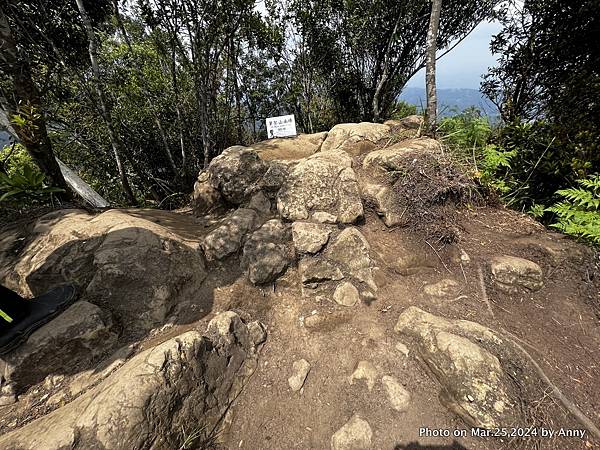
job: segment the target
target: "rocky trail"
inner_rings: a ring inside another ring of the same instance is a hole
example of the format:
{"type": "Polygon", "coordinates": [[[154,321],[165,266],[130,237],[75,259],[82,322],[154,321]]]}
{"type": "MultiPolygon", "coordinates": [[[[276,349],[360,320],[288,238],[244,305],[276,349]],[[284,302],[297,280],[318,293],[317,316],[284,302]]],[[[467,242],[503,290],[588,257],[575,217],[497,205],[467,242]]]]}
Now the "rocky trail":
{"type": "Polygon", "coordinates": [[[0,449],[8,449],[372,449],[587,449],[600,447],[600,261],[593,250],[548,230],[528,217],[495,204],[449,158],[438,141],[418,137],[419,117],[410,117],[401,121],[338,125],[327,133],[229,148],[198,176],[190,209],[175,212],[115,209],[96,214],[78,210],[63,210],[5,227],[0,233],[0,282],[29,297],[65,281],[77,283],[81,298],[70,309],[34,333],[22,347],[0,360],[0,449]]]}

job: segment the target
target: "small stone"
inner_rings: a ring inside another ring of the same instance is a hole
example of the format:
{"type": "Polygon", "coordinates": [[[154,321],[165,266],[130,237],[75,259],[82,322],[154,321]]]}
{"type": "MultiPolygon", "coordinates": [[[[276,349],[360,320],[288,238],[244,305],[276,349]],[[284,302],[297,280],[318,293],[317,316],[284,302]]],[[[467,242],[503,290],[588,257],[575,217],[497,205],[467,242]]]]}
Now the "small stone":
{"type": "Polygon", "coordinates": [[[308,374],[311,368],[310,364],[304,359],[301,359],[294,362],[292,367],[294,374],[288,378],[288,383],[293,392],[298,391],[302,388],[304,384],[308,374]]]}
{"type": "Polygon", "coordinates": [[[313,254],[319,252],[327,242],[332,231],[322,224],[318,224],[305,222],[294,222],[292,226],[292,231],[294,246],[300,252],[313,254]]]}
{"type": "Polygon", "coordinates": [[[396,344],[396,350],[408,357],[410,351],[406,345],[400,342],[396,344]]]}
{"type": "Polygon", "coordinates": [[[428,295],[440,298],[445,297],[451,295],[455,292],[457,287],[459,286],[457,282],[451,279],[444,279],[434,284],[425,285],[424,292],[428,295]]]}
{"type": "Polygon", "coordinates": [[[389,401],[390,401],[392,408],[399,412],[405,412],[408,408],[410,404],[411,398],[410,394],[394,377],[388,376],[384,376],[382,379],[382,383],[384,387],[389,401]]]}
{"type": "Polygon", "coordinates": [[[334,301],[340,305],[348,307],[354,306],[360,301],[358,289],[351,283],[349,282],[344,282],[337,287],[334,293],[333,297],[334,301]]]}
{"type": "Polygon", "coordinates": [[[320,211],[319,211],[312,214],[312,220],[313,220],[320,223],[329,224],[333,224],[337,223],[337,217],[334,215],[326,212],[320,211]]]}
{"type": "Polygon", "coordinates": [[[521,258],[510,256],[501,256],[493,258],[490,264],[493,280],[500,290],[510,293],[516,292],[523,288],[532,291],[536,291],[542,288],[543,284],[543,275],[542,270],[539,265],[532,261],[521,258]]]}
{"type": "Polygon", "coordinates": [[[338,430],[334,434],[331,439],[331,450],[366,450],[371,449],[372,431],[370,426],[367,421],[362,419],[357,415],[355,415],[338,430]]]}
{"type": "Polygon", "coordinates": [[[471,262],[471,258],[470,257],[465,251],[466,250],[461,249],[460,259],[462,263],[467,264],[468,264],[471,262]]]}
{"type": "Polygon", "coordinates": [[[378,375],[378,371],[372,363],[368,361],[360,361],[352,375],[350,377],[349,381],[352,386],[355,380],[365,380],[368,390],[371,391],[375,385],[376,379],[378,375]]]}
{"type": "Polygon", "coordinates": [[[248,332],[252,341],[255,346],[257,346],[265,342],[267,337],[267,333],[263,324],[258,321],[255,321],[248,323],[247,328],[248,328],[248,332]]]}
{"type": "Polygon", "coordinates": [[[324,324],[325,322],[325,318],[319,314],[315,314],[304,318],[304,324],[305,328],[310,329],[314,329],[318,328],[324,324]]]}

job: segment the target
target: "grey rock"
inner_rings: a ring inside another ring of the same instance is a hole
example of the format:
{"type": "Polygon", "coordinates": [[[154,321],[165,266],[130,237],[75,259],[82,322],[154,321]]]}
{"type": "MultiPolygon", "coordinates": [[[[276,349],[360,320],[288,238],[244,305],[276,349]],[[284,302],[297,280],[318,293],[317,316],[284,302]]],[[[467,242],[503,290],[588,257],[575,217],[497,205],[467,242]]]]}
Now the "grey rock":
{"type": "Polygon", "coordinates": [[[511,383],[505,374],[499,359],[486,348],[506,348],[506,344],[489,329],[476,323],[462,320],[449,320],[430,314],[415,307],[409,307],[401,314],[395,327],[396,331],[415,340],[417,352],[430,371],[441,385],[440,400],[447,408],[457,414],[470,426],[491,429],[504,426],[509,426],[522,420],[509,395],[511,383]],[[487,344],[485,349],[481,344],[487,344]]]}
{"type": "Polygon", "coordinates": [[[301,359],[294,362],[292,369],[293,373],[288,379],[288,383],[293,392],[299,391],[303,386],[310,371],[311,367],[309,363],[305,359],[301,359]]]}
{"type": "Polygon", "coordinates": [[[267,222],[260,228],[251,235],[244,245],[243,251],[242,264],[248,271],[248,276],[251,282],[256,285],[269,283],[273,281],[283,273],[289,265],[290,259],[288,248],[285,244],[286,239],[289,237],[289,233],[281,221],[274,219],[267,222]]]}
{"type": "Polygon", "coordinates": [[[459,285],[455,280],[449,279],[444,279],[436,283],[425,285],[423,289],[426,294],[435,297],[441,298],[453,295],[457,293],[459,285]]]}
{"type": "Polygon", "coordinates": [[[333,435],[331,439],[331,450],[368,450],[372,448],[372,444],[371,442],[373,434],[369,423],[357,415],[355,415],[337,431],[333,435]]]}
{"type": "Polygon", "coordinates": [[[406,209],[403,209],[400,202],[390,187],[371,183],[367,183],[362,186],[363,197],[364,196],[374,204],[378,214],[383,217],[383,220],[386,226],[393,227],[405,224],[407,221],[405,214],[406,209]]]}
{"type": "Polygon", "coordinates": [[[271,203],[269,199],[265,195],[262,191],[260,191],[252,195],[247,207],[254,210],[260,214],[269,214],[271,210],[271,203]]]}
{"type": "Polygon", "coordinates": [[[208,172],[200,172],[198,179],[194,185],[191,204],[195,215],[200,216],[206,214],[223,205],[223,199],[220,193],[210,182],[208,172]]]}
{"type": "Polygon", "coordinates": [[[352,307],[359,303],[360,299],[358,290],[352,283],[348,282],[342,282],[336,289],[333,295],[334,301],[340,305],[348,307],[352,307]]]}
{"type": "Polygon", "coordinates": [[[332,231],[327,227],[320,224],[305,222],[294,222],[292,226],[292,233],[294,245],[297,251],[304,253],[309,253],[313,254],[319,252],[326,244],[332,231]]]}
{"type": "Polygon", "coordinates": [[[299,266],[302,282],[304,284],[317,283],[325,281],[338,281],[345,278],[339,268],[327,261],[319,258],[306,258],[300,261],[299,266]]]}
{"type": "Polygon", "coordinates": [[[334,241],[329,244],[325,252],[325,257],[340,265],[344,272],[369,286],[372,290],[376,291],[377,287],[373,278],[372,270],[374,265],[370,257],[370,245],[364,236],[355,227],[350,227],[343,230],[334,241]]]}
{"type": "Polygon", "coordinates": [[[113,329],[113,322],[110,314],[90,303],[81,301],[75,303],[64,312],[48,323],[38,329],[30,336],[26,342],[10,353],[0,358],[0,377],[3,392],[8,396],[18,394],[27,388],[44,380],[48,375],[58,373],[66,367],[89,364],[100,356],[115,344],[118,335],[113,329]]]}
{"type": "Polygon", "coordinates": [[[356,175],[352,169],[319,159],[301,160],[291,171],[288,178],[279,192],[277,198],[277,208],[282,218],[295,221],[308,219],[314,211],[325,211],[335,216],[340,223],[352,223],[363,216],[363,207],[360,197],[356,175]]]}
{"type": "Polygon", "coordinates": [[[375,123],[361,122],[363,123],[348,123],[335,125],[329,132],[321,147],[321,151],[325,152],[334,150],[343,151],[352,155],[357,155],[373,147],[379,141],[389,135],[390,129],[387,125],[375,123]]]}
{"type": "Polygon", "coordinates": [[[393,409],[399,412],[405,412],[409,407],[411,400],[411,394],[393,377],[389,376],[385,376],[381,379],[389,401],[393,409]]]}
{"type": "Polygon", "coordinates": [[[541,267],[533,262],[525,259],[511,256],[500,256],[492,259],[490,266],[494,282],[498,288],[506,292],[513,293],[523,289],[533,291],[537,291],[543,287],[543,275],[541,267]]]}
{"type": "Polygon", "coordinates": [[[251,342],[246,324],[236,315],[225,313],[227,317],[218,316],[210,323],[205,337],[196,331],[190,331],[143,351],[132,358],[101,383],[68,404],[14,431],[0,436],[0,448],[58,450],[66,448],[79,450],[101,448],[120,450],[136,448],[179,448],[181,444],[181,430],[200,429],[218,429],[223,416],[257,366],[257,355],[251,342]]]}
{"type": "Polygon", "coordinates": [[[219,260],[238,251],[241,247],[244,236],[256,228],[258,221],[258,215],[253,209],[240,208],[233,212],[222,221],[222,224],[206,236],[201,244],[206,258],[210,261],[215,260],[219,260]]]}
{"type": "Polygon", "coordinates": [[[312,214],[311,219],[317,222],[327,224],[333,224],[337,223],[337,216],[334,215],[323,211],[317,211],[312,214]]]}
{"type": "Polygon", "coordinates": [[[225,200],[235,205],[240,205],[256,190],[258,185],[269,166],[260,159],[258,155],[253,149],[240,146],[234,146],[228,148],[212,160],[208,168],[210,176],[210,181],[213,187],[219,191],[225,200]]]}

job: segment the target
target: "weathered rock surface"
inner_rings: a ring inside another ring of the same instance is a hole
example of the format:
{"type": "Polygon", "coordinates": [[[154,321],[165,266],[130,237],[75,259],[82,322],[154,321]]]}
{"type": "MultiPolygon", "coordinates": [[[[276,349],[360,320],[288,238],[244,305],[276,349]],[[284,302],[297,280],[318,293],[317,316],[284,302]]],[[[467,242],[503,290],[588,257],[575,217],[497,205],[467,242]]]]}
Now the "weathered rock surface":
{"type": "Polygon", "coordinates": [[[344,276],[339,268],[327,261],[322,259],[305,258],[299,262],[299,269],[302,281],[304,284],[315,283],[326,281],[337,281],[343,279],[344,276]]]}
{"type": "Polygon", "coordinates": [[[354,306],[359,303],[360,299],[358,290],[352,283],[348,282],[342,282],[336,289],[333,295],[333,298],[336,303],[343,306],[350,307],[354,306]]]}
{"type": "Polygon", "coordinates": [[[225,150],[211,161],[208,170],[211,185],[218,190],[225,200],[235,205],[241,205],[257,188],[257,186],[268,168],[267,164],[261,160],[256,152],[251,148],[240,146],[233,146],[225,150]]]}
{"type": "Polygon", "coordinates": [[[195,330],[187,332],[136,355],[100,384],[70,403],[14,431],[0,437],[0,448],[29,450],[96,449],[129,450],[135,448],[163,449],[181,447],[182,429],[188,434],[203,427],[210,431],[219,422],[256,366],[257,354],[247,326],[236,314],[229,312],[216,317],[209,324],[205,338],[195,330]]]}
{"type": "Polygon", "coordinates": [[[422,153],[439,151],[440,145],[438,141],[430,138],[420,138],[418,139],[407,140],[386,148],[370,152],[363,161],[363,166],[365,169],[374,168],[389,172],[400,172],[407,169],[414,158],[422,153]]]}
{"type": "Polygon", "coordinates": [[[399,412],[405,412],[410,405],[411,399],[411,395],[394,377],[388,376],[384,376],[382,379],[382,383],[384,387],[387,397],[393,409],[399,412]]]}
{"type": "Polygon", "coordinates": [[[360,361],[352,374],[349,379],[349,382],[352,386],[356,380],[364,380],[366,384],[369,391],[372,391],[375,385],[378,375],[378,371],[372,363],[368,361],[360,361]]]}
{"type": "Polygon", "coordinates": [[[223,204],[223,199],[220,192],[210,183],[210,174],[206,171],[201,171],[194,186],[191,205],[196,216],[200,216],[208,213],[212,211],[223,204]]]}
{"type": "Polygon", "coordinates": [[[325,257],[339,265],[345,273],[364,283],[373,290],[377,290],[372,271],[374,265],[370,255],[370,245],[364,236],[355,227],[350,227],[343,230],[334,241],[329,244],[325,252],[325,257]]]}
{"type": "Polygon", "coordinates": [[[302,222],[294,222],[292,226],[292,233],[294,245],[297,251],[303,253],[308,253],[313,254],[319,252],[327,243],[332,230],[324,225],[318,223],[302,222]]]}
{"type": "Polygon", "coordinates": [[[471,426],[489,429],[497,427],[508,426],[516,421],[517,414],[510,398],[507,379],[498,357],[480,345],[483,341],[494,347],[503,346],[503,342],[489,329],[473,322],[459,320],[452,321],[430,314],[415,307],[409,307],[400,315],[395,330],[416,340],[418,353],[441,385],[440,400],[446,407],[457,414],[471,426]]]}
{"type": "Polygon", "coordinates": [[[404,216],[405,212],[397,200],[395,195],[390,187],[372,183],[365,183],[362,187],[363,196],[374,204],[378,215],[382,216],[385,224],[389,227],[393,227],[405,224],[407,221],[404,216]]]}
{"type": "Polygon", "coordinates": [[[264,224],[261,228],[254,232],[244,245],[243,251],[242,266],[247,268],[249,280],[254,284],[264,284],[272,282],[286,270],[291,259],[289,253],[286,243],[289,239],[289,232],[285,225],[278,219],[272,219],[264,224]]]}
{"type": "Polygon", "coordinates": [[[243,238],[250,232],[256,228],[258,224],[258,215],[254,210],[245,208],[239,208],[225,218],[220,226],[207,235],[202,242],[202,246],[206,258],[210,261],[219,260],[238,251],[241,247],[243,238]]]}
{"type": "Polygon", "coordinates": [[[411,129],[417,129],[421,127],[424,121],[424,117],[420,115],[412,115],[404,118],[400,120],[401,125],[406,128],[411,129]]]}
{"type": "Polygon", "coordinates": [[[331,450],[368,450],[372,448],[372,444],[371,442],[373,434],[370,426],[368,422],[357,415],[355,415],[338,430],[334,434],[331,439],[331,450]]]}
{"type": "Polygon", "coordinates": [[[277,160],[296,160],[305,158],[319,151],[322,144],[328,133],[325,132],[310,134],[299,134],[298,136],[289,138],[275,138],[260,142],[252,145],[252,148],[257,151],[261,159],[266,161],[277,160]]]}
{"type": "Polygon", "coordinates": [[[304,359],[301,359],[294,362],[292,369],[293,373],[288,379],[288,383],[293,392],[299,391],[303,386],[309,373],[311,368],[310,363],[304,359]]]}
{"type": "Polygon", "coordinates": [[[339,223],[352,223],[363,216],[363,207],[360,197],[356,175],[351,168],[332,163],[328,160],[318,159],[306,159],[298,163],[290,172],[277,197],[277,208],[282,218],[293,221],[309,219],[314,212],[326,212],[335,216],[339,223]]]}
{"type": "Polygon", "coordinates": [[[522,289],[537,291],[543,287],[543,273],[541,268],[534,262],[521,258],[510,256],[500,256],[492,259],[490,266],[494,283],[499,289],[510,293],[517,292],[522,289]]]}
{"type": "Polygon", "coordinates": [[[354,123],[338,124],[331,129],[321,147],[322,152],[333,150],[341,150],[351,155],[356,155],[372,149],[378,141],[389,135],[390,129],[387,125],[382,124],[361,122],[363,123],[354,123]]]}
{"type": "Polygon", "coordinates": [[[269,214],[271,209],[271,202],[261,190],[253,195],[248,203],[247,208],[255,210],[259,214],[269,214]]]}
{"type": "Polygon", "coordinates": [[[325,151],[321,151],[307,158],[309,160],[317,160],[334,164],[340,166],[350,168],[352,167],[352,158],[345,151],[339,150],[329,150],[325,151]]]}
{"type": "Polygon", "coordinates": [[[425,285],[423,289],[426,294],[434,297],[441,298],[453,295],[458,291],[459,284],[455,280],[449,279],[444,279],[436,283],[425,285]]]}
{"type": "MultiPolygon", "coordinates": [[[[80,299],[95,304],[104,305],[121,321],[129,324],[130,330],[148,330],[165,321],[177,304],[192,301],[207,275],[204,260],[195,247],[165,227],[145,219],[142,210],[134,214],[119,210],[111,210],[95,216],[79,210],[63,210],[46,215],[37,221],[25,245],[18,254],[5,283],[17,288],[24,297],[40,295],[56,285],[67,282],[74,283],[79,287],[80,299]]],[[[169,217],[172,213],[163,212],[165,217],[169,217]]]]}
{"type": "MultiPolygon", "coordinates": [[[[34,332],[25,343],[12,352],[0,358],[0,384],[2,391],[18,394],[28,387],[42,381],[47,375],[88,363],[104,353],[115,344],[117,335],[113,328],[113,322],[110,315],[94,305],[87,302],[77,302],[56,318],[34,332]]],[[[0,401],[8,404],[10,399],[6,396],[3,400],[0,396],[0,401]]]]}

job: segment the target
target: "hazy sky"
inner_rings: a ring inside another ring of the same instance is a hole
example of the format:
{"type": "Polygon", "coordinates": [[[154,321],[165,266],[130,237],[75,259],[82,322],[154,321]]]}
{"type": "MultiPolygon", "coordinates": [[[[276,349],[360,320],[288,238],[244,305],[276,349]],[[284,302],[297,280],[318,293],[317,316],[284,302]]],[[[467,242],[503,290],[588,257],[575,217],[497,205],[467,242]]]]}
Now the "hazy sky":
{"type": "MultiPolygon", "coordinates": [[[[460,44],[437,63],[437,84],[439,88],[473,88],[478,89],[483,74],[487,72],[488,67],[495,65],[496,60],[489,50],[489,46],[492,35],[498,33],[502,27],[497,23],[486,22],[481,24],[460,44]]],[[[408,83],[408,87],[425,87],[424,69],[413,77],[408,83]]]]}

